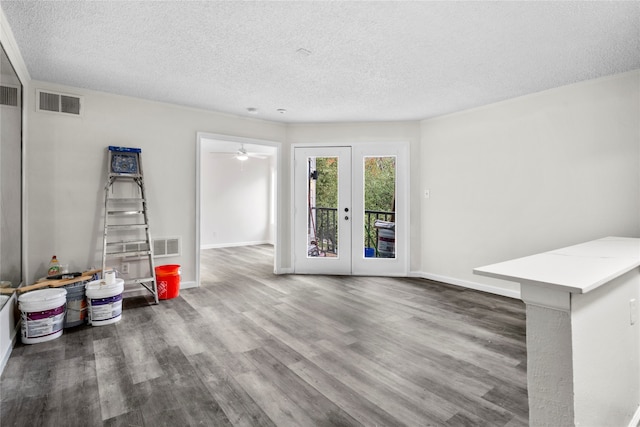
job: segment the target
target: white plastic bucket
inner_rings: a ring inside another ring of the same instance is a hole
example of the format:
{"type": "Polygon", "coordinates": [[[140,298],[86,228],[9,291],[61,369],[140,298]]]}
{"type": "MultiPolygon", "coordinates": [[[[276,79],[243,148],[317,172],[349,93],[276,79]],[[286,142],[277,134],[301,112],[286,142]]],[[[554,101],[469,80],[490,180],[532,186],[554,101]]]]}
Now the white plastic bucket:
{"type": "Polygon", "coordinates": [[[0,308],[1,310],[3,306],[4,308],[5,303],[10,299],[10,297],[6,295],[0,295],[0,308]]]}
{"type": "Polygon", "coordinates": [[[395,230],[388,229],[384,228],[378,228],[378,251],[379,257],[384,258],[395,258],[395,230]]]}
{"type": "Polygon", "coordinates": [[[116,279],[113,283],[108,284],[103,280],[92,281],[86,284],[86,294],[89,311],[89,323],[95,326],[99,326],[111,324],[121,320],[122,308],[122,294],[124,290],[124,279],[116,279]]]}
{"type": "Polygon", "coordinates": [[[65,312],[66,298],[67,290],[60,288],[52,288],[28,292],[22,295],[18,298],[19,306],[21,313],[21,339],[24,344],[34,344],[49,341],[57,338],[62,335],[65,312]]]}

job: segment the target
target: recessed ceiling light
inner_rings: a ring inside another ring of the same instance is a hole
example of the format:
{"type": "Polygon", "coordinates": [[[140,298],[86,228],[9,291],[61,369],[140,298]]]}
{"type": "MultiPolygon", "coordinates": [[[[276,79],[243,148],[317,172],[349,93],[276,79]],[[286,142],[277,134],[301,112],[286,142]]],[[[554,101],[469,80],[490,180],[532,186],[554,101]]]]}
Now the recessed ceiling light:
{"type": "Polygon", "coordinates": [[[277,112],[281,113],[279,114],[284,114],[288,111],[285,109],[281,108],[276,110],[278,111],[277,112]]]}
{"type": "Polygon", "coordinates": [[[247,110],[250,114],[256,114],[258,113],[258,109],[254,107],[248,107],[247,110]]]}

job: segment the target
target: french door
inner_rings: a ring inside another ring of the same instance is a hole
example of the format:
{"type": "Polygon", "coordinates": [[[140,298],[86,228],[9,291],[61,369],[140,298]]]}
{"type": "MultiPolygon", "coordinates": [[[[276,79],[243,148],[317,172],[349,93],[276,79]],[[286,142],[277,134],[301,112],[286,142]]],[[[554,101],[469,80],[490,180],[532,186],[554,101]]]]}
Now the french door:
{"type": "Polygon", "coordinates": [[[351,147],[315,147],[313,148],[295,148],[294,161],[294,197],[295,213],[294,217],[295,253],[295,273],[351,274],[351,147]]]}
{"type": "Polygon", "coordinates": [[[364,144],[342,147],[294,147],[294,269],[296,273],[355,275],[381,275],[398,276],[407,274],[408,262],[408,175],[407,144],[364,144]]]}

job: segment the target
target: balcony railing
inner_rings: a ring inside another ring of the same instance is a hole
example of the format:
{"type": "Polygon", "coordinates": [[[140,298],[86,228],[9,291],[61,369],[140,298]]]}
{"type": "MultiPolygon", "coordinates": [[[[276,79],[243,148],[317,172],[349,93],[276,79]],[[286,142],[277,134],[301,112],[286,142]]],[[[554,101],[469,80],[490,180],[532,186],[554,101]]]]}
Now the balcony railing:
{"type": "MultiPolygon", "coordinates": [[[[338,240],[337,236],[338,224],[338,210],[335,208],[314,207],[310,214],[314,215],[313,220],[316,229],[315,240],[318,246],[312,245],[309,250],[309,256],[320,256],[320,253],[327,254],[337,254],[338,248],[338,240]]],[[[395,212],[365,210],[364,235],[363,247],[374,248],[377,256],[378,253],[378,230],[374,225],[376,220],[394,222],[395,216],[395,212]]]]}
{"type": "Polygon", "coordinates": [[[364,247],[375,248],[375,254],[378,255],[378,228],[374,227],[375,220],[380,220],[390,222],[394,222],[395,218],[395,212],[379,211],[371,211],[365,210],[365,224],[364,243],[364,247]]]}
{"type": "Polygon", "coordinates": [[[316,235],[317,251],[326,254],[337,254],[338,247],[337,236],[337,208],[323,208],[317,207],[312,209],[315,214],[316,235]]]}

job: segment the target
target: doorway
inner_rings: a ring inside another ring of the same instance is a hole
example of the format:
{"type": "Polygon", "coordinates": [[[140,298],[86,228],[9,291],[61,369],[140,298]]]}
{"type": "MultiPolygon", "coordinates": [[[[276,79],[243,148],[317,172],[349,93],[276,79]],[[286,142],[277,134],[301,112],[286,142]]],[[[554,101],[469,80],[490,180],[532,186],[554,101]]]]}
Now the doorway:
{"type": "Polygon", "coordinates": [[[408,268],[408,143],[380,144],[369,143],[339,146],[294,147],[294,269],[295,273],[314,274],[405,276],[408,268]]]}
{"type": "Polygon", "coordinates": [[[207,266],[201,265],[205,251],[222,248],[263,245],[273,245],[274,258],[273,263],[275,273],[278,263],[277,203],[280,156],[280,144],[276,142],[216,134],[198,133],[197,142],[196,201],[196,283],[199,287],[201,280],[201,270],[207,266]]]}

